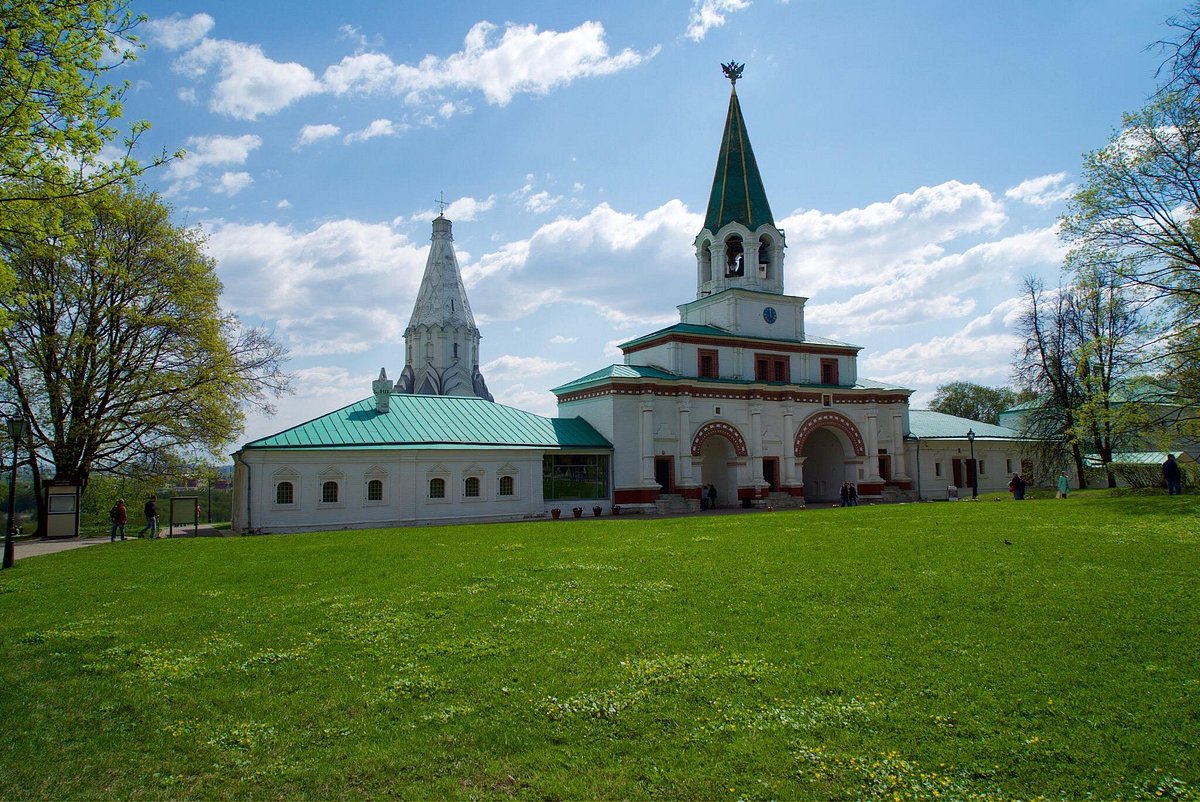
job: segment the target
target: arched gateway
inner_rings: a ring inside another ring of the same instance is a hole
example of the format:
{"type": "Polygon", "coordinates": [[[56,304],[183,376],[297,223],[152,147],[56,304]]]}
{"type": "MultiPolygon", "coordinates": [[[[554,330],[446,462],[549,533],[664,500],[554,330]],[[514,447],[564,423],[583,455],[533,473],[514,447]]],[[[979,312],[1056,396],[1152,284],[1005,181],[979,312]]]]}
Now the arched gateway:
{"type": "Polygon", "coordinates": [[[864,440],[856,425],[846,416],[832,410],[822,410],[811,415],[802,422],[797,431],[793,445],[794,456],[803,458],[804,497],[807,502],[826,502],[838,500],[841,484],[847,481],[857,482],[857,466],[861,464],[866,454],[864,440]]]}
{"type": "Polygon", "coordinates": [[[714,485],[718,490],[717,506],[725,506],[736,504],[738,496],[738,468],[749,454],[745,439],[736,427],[725,421],[712,421],[701,426],[692,439],[691,456],[700,458],[700,480],[702,485],[714,485]]]}

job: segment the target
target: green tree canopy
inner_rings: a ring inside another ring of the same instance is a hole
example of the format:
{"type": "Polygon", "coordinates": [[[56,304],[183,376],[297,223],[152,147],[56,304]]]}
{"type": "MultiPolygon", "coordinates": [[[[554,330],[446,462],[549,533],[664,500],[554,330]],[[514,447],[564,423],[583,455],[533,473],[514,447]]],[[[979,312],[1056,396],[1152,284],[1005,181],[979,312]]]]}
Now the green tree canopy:
{"type": "Polygon", "coordinates": [[[21,291],[1,304],[13,320],[0,359],[9,374],[5,400],[30,419],[40,460],[53,464],[57,477],[85,484],[91,471],[130,473],[199,451],[215,453],[240,435],[246,405],[267,405],[270,396],[287,390],[288,378],[282,371],[285,352],[267,331],[245,327],[217,304],[222,287],[197,231],[172,225],[169,209],[153,194],[123,185],[103,189],[79,199],[39,204],[46,214],[59,214],[66,236],[0,235],[0,260],[19,277],[21,291]]]}
{"type": "Polygon", "coordinates": [[[1015,405],[1019,400],[1017,392],[1005,387],[989,387],[965,381],[958,381],[938,386],[930,405],[930,410],[993,424],[997,423],[999,413],[1006,409],[1015,405]]]}

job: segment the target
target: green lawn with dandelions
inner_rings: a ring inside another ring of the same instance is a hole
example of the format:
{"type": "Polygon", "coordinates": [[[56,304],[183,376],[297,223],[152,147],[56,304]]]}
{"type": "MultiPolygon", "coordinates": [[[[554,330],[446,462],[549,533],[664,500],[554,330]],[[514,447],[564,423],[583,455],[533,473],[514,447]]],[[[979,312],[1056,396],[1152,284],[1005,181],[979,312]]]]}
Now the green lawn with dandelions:
{"type": "Polygon", "coordinates": [[[512,524],[108,544],[20,561],[0,578],[0,799],[478,799],[1123,799],[1200,798],[1200,497],[1095,493],[1060,501],[945,503],[658,519],[644,515],[512,524]]]}

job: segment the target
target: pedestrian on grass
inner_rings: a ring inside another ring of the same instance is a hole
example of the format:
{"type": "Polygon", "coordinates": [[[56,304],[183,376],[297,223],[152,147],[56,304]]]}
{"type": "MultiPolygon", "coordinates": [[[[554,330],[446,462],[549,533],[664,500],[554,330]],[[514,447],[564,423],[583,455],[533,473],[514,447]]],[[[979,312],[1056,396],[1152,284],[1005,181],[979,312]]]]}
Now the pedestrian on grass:
{"type": "Polygon", "coordinates": [[[152,494],[144,506],[144,513],[146,520],[146,525],[138,534],[139,537],[148,532],[151,539],[157,538],[158,522],[158,518],[156,500],[156,494],[152,494]]]}
{"type": "Polygon", "coordinates": [[[1181,495],[1181,469],[1173,454],[1168,454],[1166,460],[1162,466],[1162,472],[1168,491],[1168,495],[1181,495]]]}
{"type": "Polygon", "coordinates": [[[1014,500],[1024,500],[1026,486],[1025,482],[1019,473],[1014,473],[1010,482],[1009,489],[1012,492],[1014,500]]]}
{"type": "Polygon", "coordinates": [[[124,499],[118,499],[117,503],[114,507],[110,509],[110,519],[111,525],[110,538],[110,542],[115,542],[119,530],[121,541],[126,541],[125,531],[125,527],[127,520],[127,511],[125,506],[124,499]]]}
{"type": "Polygon", "coordinates": [[[1057,498],[1064,499],[1068,497],[1069,489],[1069,480],[1066,470],[1061,471],[1057,481],[1057,498]]]}

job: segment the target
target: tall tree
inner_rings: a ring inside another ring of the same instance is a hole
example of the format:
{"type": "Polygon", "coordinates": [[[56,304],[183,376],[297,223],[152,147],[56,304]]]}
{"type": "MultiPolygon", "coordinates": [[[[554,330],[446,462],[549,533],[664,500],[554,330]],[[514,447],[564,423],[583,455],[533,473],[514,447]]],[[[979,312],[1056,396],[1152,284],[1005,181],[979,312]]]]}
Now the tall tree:
{"type": "Polygon", "coordinates": [[[1193,403],[1200,399],[1200,385],[1192,367],[1200,353],[1200,206],[1200,44],[1200,3],[1195,3],[1169,23],[1176,37],[1159,43],[1167,56],[1160,73],[1160,90],[1145,108],[1127,115],[1106,146],[1085,156],[1082,189],[1074,196],[1063,219],[1063,233],[1074,248],[1090,253],[1105,252],[1114,256],[1122,278],[1142,286],[1159,311],[1160,330],[1152,346],[1167,374],[1176,380],[1180,394],[1193,403]]]}
{"type": "Polygon", "coordinates": [[[32,435],[40,460],[53,465],[57,477],[85,485],[92,471],[132,473],[197,452],[215,453],[239,435],[247,405],[268,406],[269,398],[288,389],[288,378],[281,370],[286,353],[267,331],[247,327],[219,308],[220,281],[196,231],[172,225],[169,210],[154,194],[124,186],[104,189],[65,204],[43,204],[47,214],[60,214],[68,236],[35,238],[20,234],[0,234],[0,259],[19,277],[22,291],[0,304],[12,317],[12,328],[4,339],[0,362],[11,374],[0,392],[32,422],[32,435]]]}
{"type": "Polygon", "coordinates": [[[1021,399],[1016,391],[1006,387],[990,387],[965,381],[958,381],[938,386],[930,405],[930,410],[993,424],[998,422],[999,413],[1017,404],[1021,399]]]}

